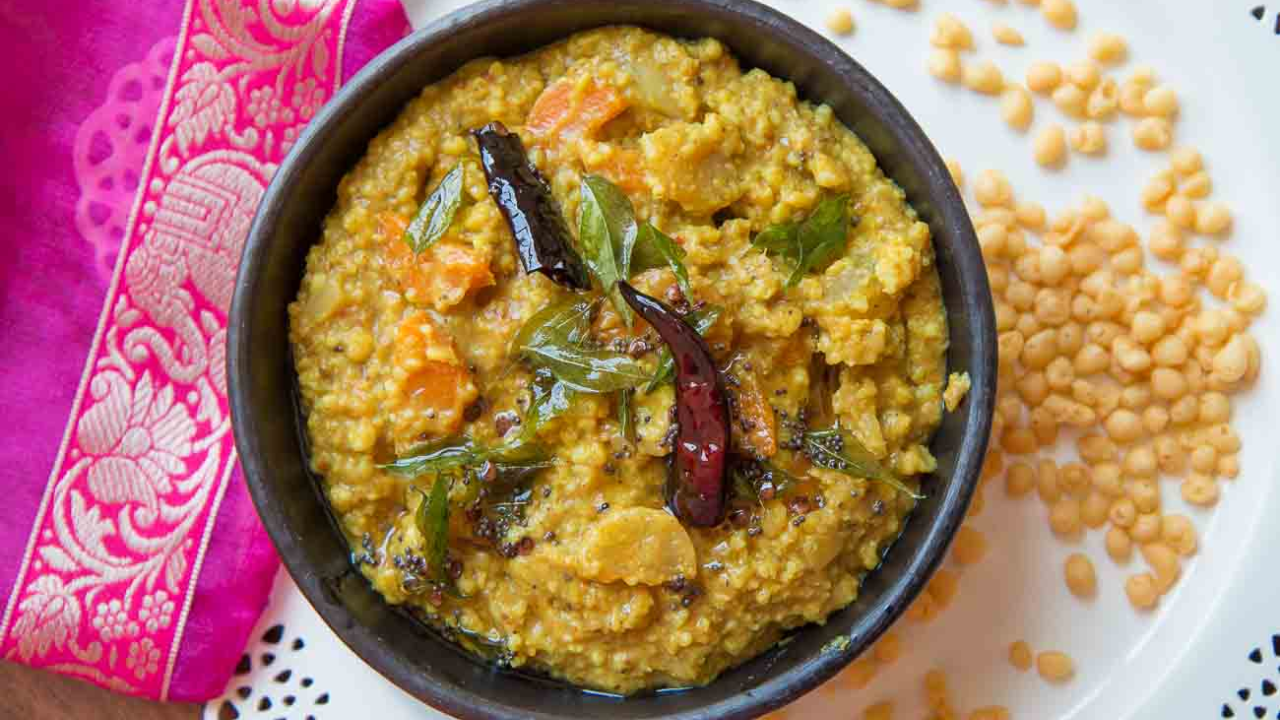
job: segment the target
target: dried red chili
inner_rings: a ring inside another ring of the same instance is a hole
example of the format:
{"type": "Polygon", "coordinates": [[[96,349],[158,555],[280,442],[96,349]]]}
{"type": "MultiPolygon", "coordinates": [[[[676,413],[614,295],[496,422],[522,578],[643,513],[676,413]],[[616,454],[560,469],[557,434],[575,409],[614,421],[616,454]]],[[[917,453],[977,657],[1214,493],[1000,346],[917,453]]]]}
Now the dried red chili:
{"type": "Polygon", "coordinates": [[[625,301],[656,330],[670,349],[675,361],[676,415],[678,429],[675,440],[675,455],[670,495],[672,509],[682,521],[695,526],[713,526],[722,521],[725,509],[726,473],[730,434],[730,420],[727,398],[715,363],[703,338],[672,309],[661,302],[636,290],[626,282],[619,282],[618,287],[625,301]]]}
{"type": "Polygon", "coordinates": [[[519,258],[526,273],[541,272],[559,284],[577,290],[589,289],[590,281],[582,260],[575,249],[570,231],[561,211],[546,181],[528,159],[519,136],[511,132],[499,121],[471,131],[477,142],[490,193],[506,220],[514,237],[519,258]]]}

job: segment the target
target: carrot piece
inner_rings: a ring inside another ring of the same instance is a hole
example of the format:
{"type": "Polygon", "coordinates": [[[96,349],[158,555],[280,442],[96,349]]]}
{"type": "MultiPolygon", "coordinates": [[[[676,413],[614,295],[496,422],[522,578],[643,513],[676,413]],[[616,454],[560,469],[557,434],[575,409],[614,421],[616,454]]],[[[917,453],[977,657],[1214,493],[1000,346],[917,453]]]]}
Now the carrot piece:
{"type": "Polygon", "coordinates": [[[423,254],[429,257],[416,265],[411,272],[414,285],[437,310],[442,310],[458,305],[470,291],[494,285],[495,279],[489,267],[488,260],[470,247],[463,244],[439,242],[423,254]]]}
{"type": "Polygon", "coordinates": [[[605,159],[601,161],[587,160],[587,169],[606,178],[624,190],[630,193],[644,193],[647,189],[645,178],[643,157],[639,150],[632,149],[618,148],[605,159]]]}
{"type": "Polygon", "coordinates": [[[453,430],[462,418],[461,412],[463,408],[457,403],[460,393],[459,384],[470,381],[465,370],[455,365],[432,361],[424,361],[420,371],[409,376],[405,388],[411,406],[420,411],[434,410],[438,415],[448,413],[451,420],[449,430],[453,430]]]}
{"type": "Polygon", "coordinates": [[[459,304],[470,291],[493,285],[495,280],[486,257],[470,247],[460,243],[445,241],[438,242],[420,255],[415,255],[402,238],[408,223],[398,216],[390,213],[382,213],[378,218],[384,238],[382,247],[385,260],[404,291],[411,301],[428,303],[437,310],[444,310],[459,304]]]}
{"type": "Polygon", "coordinates": [[[479,395],[470,374],[457,354],[452,339],[445,333],[423,312],[414,312],[403,319],[397,327],[392,349],[393,364],[406,371],[399,395],[399,412],[392,417],[397,439],[402,443],[411,442],[421,434],[444,435],[454,432],[462,424],[465,407],[479,395]]]}
{"type": "Polygon", "coordinates": [[[536,100],[526,121],[525,128],[536,139],[548,139],[554,136],[572,139],[591,135],[627,109],[628,103],[619,91],[612,86],[589,80],[582,91],[578,92],[574,82],[564,79],[560,79],[546,88],[536,100]]]}
{"type": "Polygon", "coordinates": [[[409,222],[397,214],[390,212],[381,212],[377,216],[380,232],[384,243],[389,243],[397,241],[404,245],[402,238],[408,227],[409,222]]]}
{"type": "Polygon", "coordinates": [[[573,111],[572,84],[564,80],[560,80],[546,87],[536,100],[526,121],[526,129],[536,138],[544,137],[558,131],[566,122],[573,111]]]}
{"type": "Polygon", "coordinates": [[[588,135],[593,134],[608,122],[624,112],[628,106],[626,99],[613,86],[593,84],[591,89],[581,97],[576,118],[572,118],[563,130],[570,135],[588,135]]]}
{"type": "Polygon", "coordinates": [[[396,333],[393,343],[393,364],[414,372],[423,361],[428,361],[455,365],[461,367],[462,363],[458,357],[451,338],[439,328],[429,315],[421,311],[416,311],[407,315],[396,327],[396,333]]]}

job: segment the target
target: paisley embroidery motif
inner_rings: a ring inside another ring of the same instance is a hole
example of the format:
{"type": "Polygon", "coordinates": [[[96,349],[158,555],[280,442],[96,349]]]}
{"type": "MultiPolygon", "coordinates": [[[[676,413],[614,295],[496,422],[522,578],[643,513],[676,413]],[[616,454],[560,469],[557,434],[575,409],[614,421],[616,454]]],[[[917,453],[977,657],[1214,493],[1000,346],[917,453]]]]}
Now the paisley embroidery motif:
{"type": "MultiPolygon", "coordinates": [[[[173,56],[169,80],[146,115],[141,101],[128,113],[129,124],[150,123],[160,107],[132,213],[124,227],[111,289],[72,413],[13,591],[0,620],[0,656],[79,675],[129,693],[165,698],[202,555],[235,460],[226,398],[225,327],[239,256],[254,211],[273,172],[303,126],[338,86],[344,24],[356,0],[189,0],[180,38],[156,44],[145,63],[118,72],[119,83],[145,82],[158,58],[173,56]]],[[[83,234],[105,258],[118,218],[96,223],[93,189],[124,182],[123,157],[92,164],[92,142],[115,117],[101,109],[89,118],[77,139],[77,175],[86,194],[76,212],[83,234]]]]}

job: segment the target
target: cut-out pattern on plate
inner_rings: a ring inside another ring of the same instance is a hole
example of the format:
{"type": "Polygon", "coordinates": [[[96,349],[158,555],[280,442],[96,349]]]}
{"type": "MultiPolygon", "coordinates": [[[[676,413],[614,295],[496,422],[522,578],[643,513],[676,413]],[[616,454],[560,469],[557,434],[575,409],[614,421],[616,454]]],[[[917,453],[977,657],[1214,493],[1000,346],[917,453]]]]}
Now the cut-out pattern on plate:
{"type": "MultiPolygon", "coordinates": [[[[1268,14],[1266,5],[1256,5],[1250,10],[1250,14],[1253,18],[1261,23],[1264,22],[1268,14]]],[[[1275,12],[1274,17],[1273,32],[1280,37],[1280,12],[1275,12]]]]}
{"type": "Polygon", "coordinates": [[[292,635],[284,624],[277,622],[260,633],[257,640],[246,650],[235,670],[235,676],[224,696],[211,702],[209,706],[217,720],[237,720],[241,718],[270,718],[274,720],[317,720],[317,709],[330,703],[330,692],[316,685],[316,680],[297,664],[308,643],[301,637],[292,635]]]}
{"type": "Polygon", "coordinates": [[[1274,718],[1280,720],[1280,704],[1273,700],[1277,693],[1277,682],[1280,682],[1280,633],[1271,636],[1269,644],[1270,654],[1265,653],[1265,644],[1251,649],[1246,656],[1250,665],[1260,666],[1264,675],[1260,680],[1256,687],[1241,687],[1234,693],[1240,702],[1230,701],[1222,703],[1220,714],[1222,718],[1274,718]]]}

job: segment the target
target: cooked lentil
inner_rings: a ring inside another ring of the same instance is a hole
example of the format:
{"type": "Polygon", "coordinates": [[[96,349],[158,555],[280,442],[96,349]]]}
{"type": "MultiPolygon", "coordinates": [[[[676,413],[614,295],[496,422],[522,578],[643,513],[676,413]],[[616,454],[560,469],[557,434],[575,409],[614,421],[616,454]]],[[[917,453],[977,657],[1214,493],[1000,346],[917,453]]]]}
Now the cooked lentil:
{"type": "Polygon", "coordinates": [[[855,27],[853,16],[850,10],[846,8],[840,8],[831,12],[826,21],[827,28],[832,32],[838,35],[848,35],[852,33],[855,27]]]}
{"type": "Polygon", "coordinates": [[[998,22],[994,24],[992,29],[993,35],[997,42],[1003,45],[1012,46],[1021,46],[1025,44],[1025,40],[1021,33],[1016,29],[1006,24],[998,22]]]}
{"type": "Polygon", "coordinates": [[[1036,658],[1037,670],[1041,677],[1052,682],[1064,682],[1070,679],[1074,674],[1074,663],[1070,656],[1060,651],[1046,651],[1038,654],[1036,658]]]}
{"type": "Polygon", "coordinates": [[[1016,669],[1020,671],[1025,671],[1030,669],[1033,663],[1033,654],[1029,644],[1024,641],[1020,640],[1011,644],[1009,650],[1009,663],[1016,669]]]}

